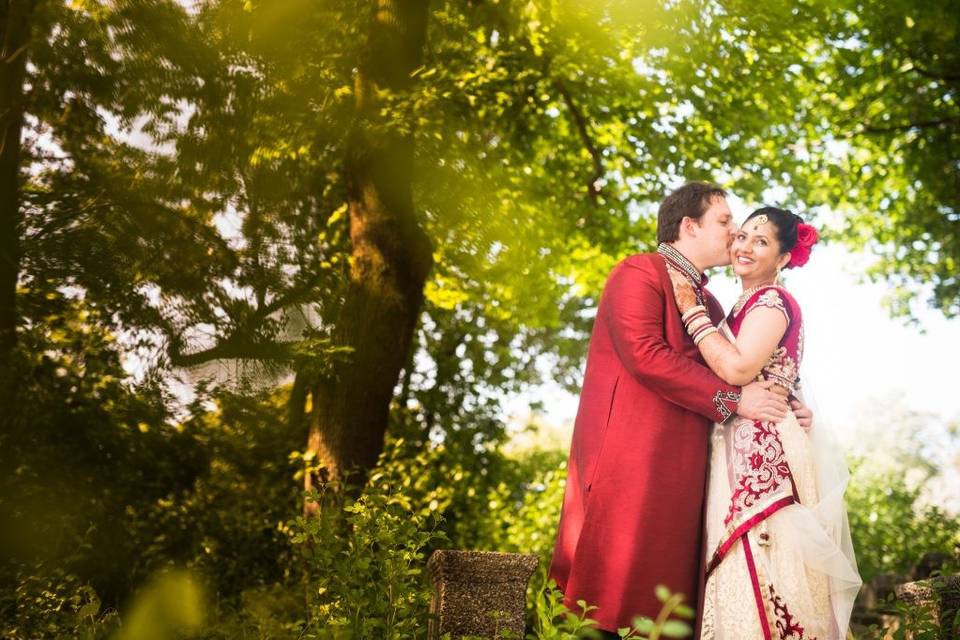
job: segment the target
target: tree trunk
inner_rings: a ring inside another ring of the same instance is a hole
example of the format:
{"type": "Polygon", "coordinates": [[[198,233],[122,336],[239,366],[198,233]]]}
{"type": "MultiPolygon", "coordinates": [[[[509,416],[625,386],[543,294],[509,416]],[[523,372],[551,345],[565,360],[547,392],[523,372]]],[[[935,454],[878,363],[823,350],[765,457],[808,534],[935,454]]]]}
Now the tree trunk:
{"type": "Polygon", "coordinates": [[[334,343],[352,349],[348,362],[337,367],[336,375],[315,385],[307,448],[322,467],[318,474],[306,476],[305,487],[309,490],[320,480],[340,480],[353,469],[361,473],[352,480],[360,483],[382,452],[391,399],[400,371],[406,362],[423,299],[423,291],[432,263],[432,245],[417,220],[412,193],[413,135],[388,126],[379,112],[378,91],[402,94],[413,86],[411,74],[421,63],[426,34],[427,2],[423,0],[377,0],[363,61],[359,65],[354,89],[358,119],[349,136],[345,167],[352,248],[350,281],[333,332],[334,343]]]}
{"type": "Polygon", "coordinates": [[[36,3],[30,0],[0,0],[0,368],[6,368],[11,350],[16,346],[16,329],[18,317],[16,309],[16,287],[19,274],[21,221],[19,176],[20,172],[21,138],[24,118],[23,107],[25,70],[30,31],[30,18],[36,3]]]}

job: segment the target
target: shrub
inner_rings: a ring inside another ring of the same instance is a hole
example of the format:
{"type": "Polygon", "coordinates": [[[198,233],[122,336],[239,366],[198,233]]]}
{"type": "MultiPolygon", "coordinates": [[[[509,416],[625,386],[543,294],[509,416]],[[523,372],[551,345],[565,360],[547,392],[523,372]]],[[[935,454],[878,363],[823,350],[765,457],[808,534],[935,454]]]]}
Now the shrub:
{"type": "Polygon", "coordinates": [[[846,496],[852,536],[860,572],[865,583],[880,573],[906,574],[926,552],[941,552],[955,558],[955,548],[960,542],[960,519],[950,515],[935,506],[921,506],[918,502],[921,492],[921,487],[911,488],[901,474],[882,474],[869,471],[862,462],[856,462],[846,496]]]}

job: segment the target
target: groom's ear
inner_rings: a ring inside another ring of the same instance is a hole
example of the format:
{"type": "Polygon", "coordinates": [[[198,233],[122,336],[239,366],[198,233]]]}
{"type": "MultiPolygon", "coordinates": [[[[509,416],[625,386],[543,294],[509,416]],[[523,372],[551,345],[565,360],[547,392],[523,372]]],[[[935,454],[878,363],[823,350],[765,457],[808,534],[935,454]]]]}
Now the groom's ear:
{"type": "Polygon", "coordinates": [[[683,218],[680,222],[680,238],[685,234],[692,238],[696,238],[702,227],[700,225],[700,221],[690,217],[691,216],[683,216],[683,218]]]}

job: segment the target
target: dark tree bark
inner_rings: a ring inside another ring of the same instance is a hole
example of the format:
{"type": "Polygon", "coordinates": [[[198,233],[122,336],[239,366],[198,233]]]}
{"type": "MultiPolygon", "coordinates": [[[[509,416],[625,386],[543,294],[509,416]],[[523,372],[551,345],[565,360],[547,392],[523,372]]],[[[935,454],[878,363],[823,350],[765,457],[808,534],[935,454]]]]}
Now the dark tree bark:
{"type": "Polygon", "coordinates": [[[22,214],[20,207],[20,172],[21,138],[24,119],[23,108],[25,71],[28,45],[30,37],[30,20],[36,4],[35,0],[0,0],[0,368],[6,367],[10,353],[16,344],[16,329],[18,316],[16,308],[16,286],[20,268],[22,214]]]}
{"type": "Polygon", "coordinates": [[[344,301],[333,328],[334,344],[353,349],[348,362],[337,367],[335,376],[315,383],[307,447],[322,467],[319,478],[308,475],[304,484],[309,491],[318,480],[341,479],[348,471],[357,470],[362,474],[373,466],[382,450],[393,391],[407,358],[423,300],[423,290],[432,265],[432,245],[418,222],[412,194],[413,135],[392,129],[379,114],[378,90],[401,95],[412,87],[411,73],[421,64],[426,34],[427,2],[423,0],[377,0],[366,46],[366,58],[359,63],[354,91],[359,119],[350,133],[345,167],[352,248],[351,274],[344,301]]]}

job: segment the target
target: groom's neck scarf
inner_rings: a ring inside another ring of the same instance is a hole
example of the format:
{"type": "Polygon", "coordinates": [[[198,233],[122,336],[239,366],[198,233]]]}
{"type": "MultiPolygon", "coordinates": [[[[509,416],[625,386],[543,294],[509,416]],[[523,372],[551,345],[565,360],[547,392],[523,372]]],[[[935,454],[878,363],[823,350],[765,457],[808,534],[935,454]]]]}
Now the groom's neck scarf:
{"type": "Polygon", "coordinates": [[[685,274],[692,282],[696,295],[699,304],[704,304],[704,297],[703,290],[708,281],[708,277],[702,273],[682,254],[672,246],[666,243],[660,243],[656,251],[664,257],[669,266],[685,274]]]}
{"type": "Polygon", "coordinates": [[[702,273],[682,254],[672,246],[666,243],[660,243],[656,251],[665,258],[671,266],[680,271],[688,276],[697,288],[701,288],[707,284],[708,279],[706,275],[702,273]]]}

